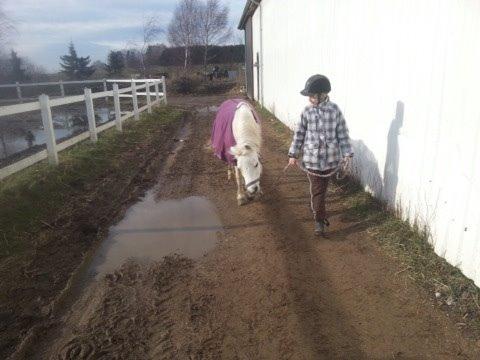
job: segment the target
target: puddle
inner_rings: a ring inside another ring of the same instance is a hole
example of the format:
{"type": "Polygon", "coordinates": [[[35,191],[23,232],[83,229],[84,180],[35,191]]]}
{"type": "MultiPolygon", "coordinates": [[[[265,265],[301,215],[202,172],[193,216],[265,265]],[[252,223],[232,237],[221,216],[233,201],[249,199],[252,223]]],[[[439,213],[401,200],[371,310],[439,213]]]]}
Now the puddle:
{"type": "MultiPolygon", "coordinates": [[[[147,192],[143,199],[129,208],[124,217],[117,225],[111,227],[107,239],[103,241],[93,258],[87,273],[87,283],[92,279],[98,279],[120,267],[127,259],[133,259],[141,263],[145,263],[162,260],[163,257],[174,253],[181,254],[191,258],[200,257],[215,246],[217,238],[217,232],[222,230],[221,222],[212,203],[203,197],[190,197],[178,200],[161,200],[157,199],[158,186],[162,186],[160,181],[156,186],[147,192]]],[[[185,145],[192,132],[191,125],[186,123],[177,133],[173,139],[174,144],[165,162],[162,174],[166,173],[174,163],[178,153],[185,145]]]]}
{"type": "Polygon", "coordinates": [[[93,260],[87,277],[97,279],[118,268],[127,260],[132,258],[139,262],[144,263],[161,260],[164,256],[176,253],[192,258],[201,257],[215,246],[217,239],[217,232],[222,230],[221,222],[212,203],[203,197],[191,197],[180,200],[165,200],[159,201],[155,199],[155,193],[152,189],[142,201],[132,206],[127,212],[124,219],[110,229],[109,237],[103,242],[93,260]]]}

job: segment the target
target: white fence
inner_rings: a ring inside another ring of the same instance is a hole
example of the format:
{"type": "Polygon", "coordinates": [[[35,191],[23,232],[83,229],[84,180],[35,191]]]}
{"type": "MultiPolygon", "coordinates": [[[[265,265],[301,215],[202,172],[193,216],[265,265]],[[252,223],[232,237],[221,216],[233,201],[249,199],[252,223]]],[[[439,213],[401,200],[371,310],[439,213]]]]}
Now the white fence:
{"type": "MultiPolygon", "coordinates": [[[[25,100],[32,100],[35,98],[25,98],[23,95],[22,88],[26,88],[42,86],[59,87],[61,97],[65,97],[66,95],[65,85],[93,84],[103,84],[103,90],[107,92],[107,83],[122,83],[129,82],[132,80],[118,79],[103,79],[101,80],[90,80],[68,81],[49,82],[29,83],[21,83],[17,82],[14,84],[4,84],[0,85],[0,89],[11,88],[15,88],[17,96],[16,101],[22,102],[25,100]]],[[[144,82],[144,80],[139,80],[135,79],[136,82],[144,82]]],[[[13,98],[8,100],[14,100],[13,98]]]]}
{"type": "MultiPolygon", "coordinates": [[[[46,137],[46,144],[47,148],[19,161],[0,169],[0,180],[40,161],[47,158],[50,164],[58,165],[58,152],[88,138],[93,142],[97,142],[97,134],[114,126],[118,131],[122,131],[122,122],[133,116],[138,121],[140,113],[146,110],[150,114],[154,105],[167,102],[165,77],[160,79],[105,80],[103,89],[107,88],[107,82],[113,83],[113,90],[93,93],[90,88],[84,88],[84,95],[77,95],[52,99],[46,94],[40,95],[38,101],[0,107],[0,118],[6,116],[20,114],[32,111],[40,111],[44,130],[46,137]],[[80,102],[85,102],[88,121],[88,130],[63,142],[57,144],[54,131],[51,108],[80,102]],[[97,127],[95,119],[94,99],[114,97],[115,119],[97,127]],[[122,112],[120,98],[132,98],[133,106],[133,111],[122,112]],[[145,96],[147,105],[138,108],[138,96],[145,96]],[[118,83],[129,83],[131,87],[119,88],[118,83]],[[136,83],[145,83],[140,86],[136,83]]],[[[56,85],[60,83],[39,83],[35,84],[28,84],[29,86],[42,85],[56,85]]],[[[77,81],[67,83],[92,83],[92,81],[77,81]]],[[[1,87],[18,86],[14,85],[1,85],[1,87]]]]}

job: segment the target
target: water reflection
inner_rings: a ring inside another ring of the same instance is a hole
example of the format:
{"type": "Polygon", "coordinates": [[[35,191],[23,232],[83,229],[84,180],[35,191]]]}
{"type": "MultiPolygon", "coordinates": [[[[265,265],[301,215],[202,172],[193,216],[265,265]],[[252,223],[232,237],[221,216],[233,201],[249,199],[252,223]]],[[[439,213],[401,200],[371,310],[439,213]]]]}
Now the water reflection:
{"type": "Polygon", "coordinates": [[[122,221],[110,229],[109,237],[103,243],[94,258],[91,266],[90,275],[98,277],[119,268],[127,259],[132,258],[142,262],[157,261],[170,254],[177,253],[193,258],[201,256],[215,246],[217,239],[217,232],[222,230],[222,226],[213,204],[203,197],[190,197],[179,200],[156,201],[154,191],[150,191],[144,199],[130,208],[122,221]]]}
{"type": "MultiPolygon", "coordinates": [[[[40,120],[35,124],[28,122],[23,122],[19,121],[19,125],[10,128],[6,127],[0,129],[0,159],[4,159],[11,156],[19,153],[37,145],[44,145],[46,142],[46,137],[40,120]]],[[[54,127],[55,136],[58,141],[68,138],[88,130],[88,122],[85,114],[64,112],[54,110],[52,113],[52,119],[54,127]]],[[[107,107],[95,108],[95,117],[97,126],[103,124],[114,119],[114,113],[107,107]]]]}

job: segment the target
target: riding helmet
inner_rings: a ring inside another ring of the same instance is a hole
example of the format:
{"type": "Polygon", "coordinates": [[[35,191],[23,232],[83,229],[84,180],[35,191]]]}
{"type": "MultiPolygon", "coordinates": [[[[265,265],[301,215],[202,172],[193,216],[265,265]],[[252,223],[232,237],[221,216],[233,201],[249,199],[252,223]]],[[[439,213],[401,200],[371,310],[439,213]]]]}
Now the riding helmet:
{"type": "Polygon", "coordinates": [[[304,89],[300,93],[305,96],[310,96],[315,95],[321,93],[328,93],[331,91],[331,87],[329,79],[323,75],[316,74],[310,77],[307,81],[304,89]]]}

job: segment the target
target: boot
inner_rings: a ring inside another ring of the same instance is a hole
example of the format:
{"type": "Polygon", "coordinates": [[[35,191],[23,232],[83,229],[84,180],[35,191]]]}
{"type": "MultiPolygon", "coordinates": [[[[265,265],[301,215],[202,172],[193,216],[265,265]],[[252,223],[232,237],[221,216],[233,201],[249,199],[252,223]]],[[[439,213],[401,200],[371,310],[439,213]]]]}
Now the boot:
{"type": "Polygon", "coordinates": [[[326,237],[325,232],[325,228],[329,226],[330,224],[328,220],[327,219],[323,219],[319,221],[315,221],[315,228],[314,232],[316,236],[321,236],[326,237]]]}
{"type": "Polygon", "coordinates": [[[322,220],[321,222],[317,221],[316,221],[315,224],[314,234],[317,236],[324,235],[325,229],[325,225],[322,220]]]}

